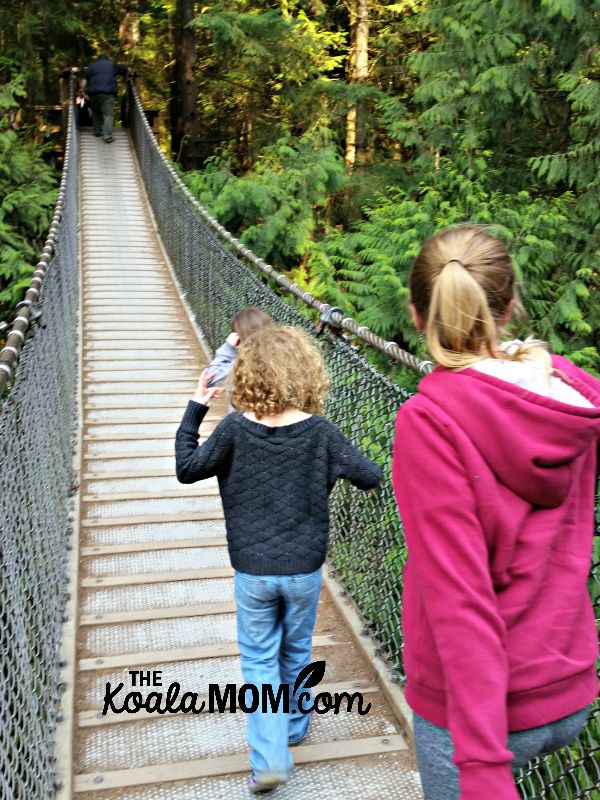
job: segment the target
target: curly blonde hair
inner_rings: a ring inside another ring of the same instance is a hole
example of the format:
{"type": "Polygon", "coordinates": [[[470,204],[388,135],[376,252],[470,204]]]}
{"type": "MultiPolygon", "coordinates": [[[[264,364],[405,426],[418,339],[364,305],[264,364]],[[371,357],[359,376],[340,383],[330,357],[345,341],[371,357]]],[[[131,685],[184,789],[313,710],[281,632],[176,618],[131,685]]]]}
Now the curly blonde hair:
{"type": "Polygon", "coordinates": [[[232,405],[239,411],[252,411],[258,420],[265,416],[276,415],[289,408],[294,408],[310,414],[322,414],[329,383],[321,354],[305,332],[292,327],[267,326],[256,330],[241,345],[233,369],[232,405]]]}

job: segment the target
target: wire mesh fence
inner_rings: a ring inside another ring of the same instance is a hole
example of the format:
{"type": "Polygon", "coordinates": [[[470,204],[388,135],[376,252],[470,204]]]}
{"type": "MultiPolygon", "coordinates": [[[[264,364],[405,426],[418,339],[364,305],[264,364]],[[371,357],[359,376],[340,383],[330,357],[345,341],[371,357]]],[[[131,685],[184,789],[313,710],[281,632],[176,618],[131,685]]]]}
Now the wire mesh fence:
{"type": "MultiPolygon", "coordinates": [[[[260,306],[280,324],[297,325],[314,333],[314,322],[291,294],[284,299],[230,250],[217,225],[195,203],[159,149],[145,119],[137,95],[132,93],[129,99],[131,127],[143,179],[161,237],[185,296],[212,350],[216,349],[228,335],[233,314],[247,306],[260,306]]],[[[381,653],[390,660],[397,680],[403,681],[402,638],[400,627],[402,572],[406,557],[406,548],[389,478],[378,497],[358,492],[347,484],[338,485],[332,495],[329,561],[365,619],[365,634],[375,635],[381,653]]],[[[332,383],[327,414],[368,458],[374,458],[389,477],[395,416],[407,393],[371,367],[349,343],[327,332],[319,338],[332,383]]],[[[598,731],[600,708],[597,703],[588,727],[572,747],[554,756],[535,760],[517,777],[523,798],[561,800],[600,800],[600,736],[598,731]]],[[[592,578],[597,608],[599,601],[600,564],[595,565],[592,578]]]]}
{"type": "Polygon", "coordinates": [[[78,248],[78,191],[76,130],[70,125],[60,201],[62,212],[53,249],[54,256],[46,268],[39,299],[32,316],[41,311],[25,342],[13,385],[4,403],[0,419],[0,668],[0,797],[4,800],[43,800],[55,794],[54,745],[61,693],[60,664],[61,629],[67,596],[67,549],[72,526],[69,514],[78,375],[77,356],[78,248]]]}

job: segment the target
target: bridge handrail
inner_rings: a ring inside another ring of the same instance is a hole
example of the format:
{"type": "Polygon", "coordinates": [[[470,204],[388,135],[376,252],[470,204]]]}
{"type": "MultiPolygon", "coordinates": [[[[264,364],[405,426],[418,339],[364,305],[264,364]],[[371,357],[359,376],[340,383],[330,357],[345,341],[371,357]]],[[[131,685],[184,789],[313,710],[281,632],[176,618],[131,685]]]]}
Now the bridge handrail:
{"type": "Polygon", "coordinates": [[[78,184],[78,140],[73,111],[70,105],[62,181],[50,232],[26,298],[31,305],[21,306],[3,355],[2,386],[14,377],[2,401],[0,415],[0,660],[2,668],[0,687],[0,797],[8,799],[46,800],[53,796],[60,782],[54,751],[57,732],[67,733],[57,725],[61,719],[61,695],[66,687],[61,672],[62,627],[67,618],[69,550],[74,529],[74,493],[77,485],[73,460],[77,443],[76,424],[79,401],[78,312],[79,289],[78,184]],[[42,316],[26,338],[25,333],[42,311],[42,316]]]}
{"type": "Polygon", "coordinates": [[[56,252],[60,226],[63,218],[67,183],[69,175],[71,135],[74,118],[73,96],[74,79],[69,77],[68,118],[66,136],[66,141],[61,179],[56,203],[49,230],[32,278],[23,298],[16,306],[14,318],[4,346],[0,351],[0,398],[14,374],[28,330],[37,317],[35,310],[41,292],[45,274],[49,264],[56,252]]]}
{"type": "MultiPolygon", "coordinates": [[[[317,310],[320,315],[327,315],[333,324],[351,334],[382,353],[388,358],[412,369],[421,374],[431,371],[433,365],[431,361],[421,360],[413,354],[402,349],[394,341],[387,341],[373,332],[366,326],[361,326],[351,317],[333,310],[330,305],[322,302],[290,280],[286,275],[278,272],[274,267],[258,257],[215,219],[199,202],[192,194],[162,151],[157,148],[162,159],[173,180],[191,204],[207,223],[235,252],[265,275],[275,280],[277,284],[309,307],[317,310]]],[[[150,125],[143,111],[140,99],[132,80],[129,79],[134,102],[149,133],[153,135],[150,125]]]]}

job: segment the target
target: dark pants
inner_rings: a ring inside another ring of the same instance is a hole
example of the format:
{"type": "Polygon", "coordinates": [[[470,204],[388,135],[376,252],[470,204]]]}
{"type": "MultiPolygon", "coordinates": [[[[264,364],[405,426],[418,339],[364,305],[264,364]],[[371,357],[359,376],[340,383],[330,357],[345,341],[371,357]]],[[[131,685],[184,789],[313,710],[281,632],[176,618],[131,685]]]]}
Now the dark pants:
{"type": "MultiPolygon", "coordinates": [[[[459,800],[458,770],[451,761],[454,749],[450,732],[427,721],[414,713],[414,733],[416,754],[423,787],[425,800],[459,800]]],[[[546,725],[510,733],[508,740],[508,749],[514,753],[513,770],[519,769],[536,756],[550,753],[568,745],[576,738],[587,722],[589,711],[587,707],[580,711],[546,725]]],[[[482,787],[481,797],[485,797],[485,787],[482,787]]]]}
{"type": "Polygon", "coordinates": [[[95,135],[103,135],[104,139],[112,138],[114,121],[113,118],[116,96],[112,94],[99,93],[89,94],[93,126],[95,135]]]}

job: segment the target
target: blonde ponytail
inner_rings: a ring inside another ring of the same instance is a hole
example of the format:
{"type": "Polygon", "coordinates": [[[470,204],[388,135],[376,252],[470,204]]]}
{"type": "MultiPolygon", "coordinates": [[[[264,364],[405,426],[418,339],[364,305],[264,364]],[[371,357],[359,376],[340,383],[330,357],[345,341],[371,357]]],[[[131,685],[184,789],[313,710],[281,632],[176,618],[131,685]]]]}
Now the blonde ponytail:
{"type": "Polygon", "coordinates": [[[427,319],[426,334],[429,351],[433,359],[438,363],[450,368],[459,368],[468,366],[481,357],[482,350],[489,355],[493,355],[496,336],[496,326],[490,311],[486,297],[481,287],[458,259],[451,259],[440,271],[433,283],[427,319]]]}
{"type": "Polygon", "coordinates": [[[515,277],[509,254],[502,243],[483,229],[472,224],[445,230],[425,242],[412,267],[410,282],[411,301],[425,324],[428,348],[433,359],[440,365],[454,369],[464,368],[485,357],[515,360],[534,360],[545,369],[551,369],[550,357],[543,343],[530,339],[509,350],[499,350],[499,328],[506,320],[511,301],[518,303],[515,287],[515,277]]]}

